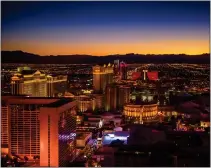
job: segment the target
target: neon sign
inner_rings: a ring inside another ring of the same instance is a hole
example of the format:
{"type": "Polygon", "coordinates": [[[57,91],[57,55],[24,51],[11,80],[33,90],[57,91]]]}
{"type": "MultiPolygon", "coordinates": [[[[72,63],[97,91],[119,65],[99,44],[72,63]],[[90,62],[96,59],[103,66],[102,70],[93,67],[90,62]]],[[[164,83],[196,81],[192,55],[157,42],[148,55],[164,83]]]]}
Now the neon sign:
{"type": "Polygon", "coordinates": [[[156,71],[152,72],[147,72],[147,77],[148,75],[149,80],[158,80],[158,72],[156,71]]]}
{"type": "Polygon", "coordinates": [[[75,139],[76,135],[76,133],[71,133],[68,135],[61,135],[60,133],[59,138],[59,140],[70,140],[75,139]]]}

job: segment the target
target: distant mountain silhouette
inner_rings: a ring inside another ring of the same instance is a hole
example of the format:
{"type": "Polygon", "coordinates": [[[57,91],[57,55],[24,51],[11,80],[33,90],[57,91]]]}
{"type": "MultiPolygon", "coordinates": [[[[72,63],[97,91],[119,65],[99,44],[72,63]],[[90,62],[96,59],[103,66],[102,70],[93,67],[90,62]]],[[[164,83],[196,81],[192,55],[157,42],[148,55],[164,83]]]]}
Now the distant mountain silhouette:
{"type": "Polygon", "coordinates": [[[210,54],[195,55],[191,55],[179,54],[178,55],[170,54],[159,55],[147,54],[148,55],[129,53],[131,54],[119,55],[98,56],[84,55],[68,55],[46,56],[42,56],[30,53],[28,53],[21,51],[1,51],[1,59],[2,63],[23,63],[44,64],[82,64],[80,63],[89,64],[101,64],[106,63],[113,62],[113,60],[118,59],[125,61],[128,63],[204,63],[209,64],[210,62],[210,54]]]}

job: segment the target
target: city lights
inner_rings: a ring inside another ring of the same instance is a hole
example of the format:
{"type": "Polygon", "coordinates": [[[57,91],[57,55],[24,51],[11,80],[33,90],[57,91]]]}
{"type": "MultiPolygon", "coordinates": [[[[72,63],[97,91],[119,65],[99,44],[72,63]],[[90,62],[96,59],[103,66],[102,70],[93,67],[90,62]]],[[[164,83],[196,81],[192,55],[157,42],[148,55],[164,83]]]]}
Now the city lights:
{"type": "Polygon", "coordinates": [[[1,1],[2,14],[1,23],[2,30],[1,73],[1,167],[184,167],[210,167],[210,33],[210,1],[191,2],[185,1],[160,2],[136,1],[109,1],[77,2],[73,1],[37,2],[1,1]]]}

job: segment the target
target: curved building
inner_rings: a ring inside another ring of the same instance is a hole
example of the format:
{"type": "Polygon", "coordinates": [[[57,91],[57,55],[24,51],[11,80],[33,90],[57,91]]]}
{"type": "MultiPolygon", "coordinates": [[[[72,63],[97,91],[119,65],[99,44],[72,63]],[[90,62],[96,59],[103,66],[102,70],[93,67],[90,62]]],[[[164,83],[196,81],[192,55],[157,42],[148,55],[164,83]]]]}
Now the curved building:
{"type": "Polygon", "coordinates": [[[123,112],[125,116],[126,122],[139,123],[144,123],[157,122],[158,120],[158,106],[157,104],[153,104],[133,105],[129,104],[131,105],[126,105],[124,106],[124,110],[123,112]]]}

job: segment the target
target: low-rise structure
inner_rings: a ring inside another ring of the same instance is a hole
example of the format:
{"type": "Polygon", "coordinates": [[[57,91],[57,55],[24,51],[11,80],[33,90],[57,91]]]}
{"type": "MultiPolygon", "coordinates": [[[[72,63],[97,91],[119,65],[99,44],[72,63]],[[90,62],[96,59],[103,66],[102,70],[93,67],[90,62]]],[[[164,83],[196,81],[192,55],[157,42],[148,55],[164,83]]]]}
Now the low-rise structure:
{"type": "Polygon", "coordinates": [[[144,123],[157,122],[158,120],[158,105],[156,104],[137,104],[132,104],[128,105],[125,105],[124,108],[124,115],[126,119],[127,122],[138,123],[142,124],[144,123]]]}

